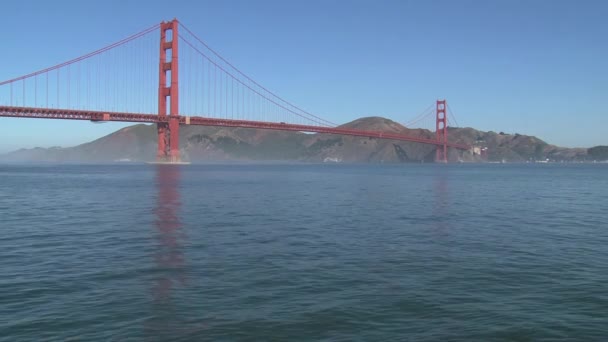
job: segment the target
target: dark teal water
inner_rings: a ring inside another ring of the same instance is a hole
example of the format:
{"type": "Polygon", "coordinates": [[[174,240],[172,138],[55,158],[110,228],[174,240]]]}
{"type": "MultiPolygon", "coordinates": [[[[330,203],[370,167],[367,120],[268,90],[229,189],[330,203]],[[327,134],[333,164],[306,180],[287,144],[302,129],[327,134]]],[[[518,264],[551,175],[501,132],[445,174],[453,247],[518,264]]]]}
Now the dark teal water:
{"type": "Polygon", "coordinates": [[[543,340],[608,341],[608,165],[194,165],[179,167],[136,165],[36,166],[0,165],[0,341],[202,341],[272,340],[281,341],[539,341],[543,340]]]}

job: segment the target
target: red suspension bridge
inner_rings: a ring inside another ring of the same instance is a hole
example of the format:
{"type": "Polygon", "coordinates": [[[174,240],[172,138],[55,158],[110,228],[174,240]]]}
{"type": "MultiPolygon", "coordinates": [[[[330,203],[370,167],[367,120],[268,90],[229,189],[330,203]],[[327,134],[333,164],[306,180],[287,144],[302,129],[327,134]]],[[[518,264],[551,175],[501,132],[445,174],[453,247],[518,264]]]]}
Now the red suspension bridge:
{"type": "Polygon", "coordinates": [[[54,66],[12,79],[0,82],[0,116],[7,117],[78,120],[153,123],[157,125],[158,138],[157,161],[171,163],[180,162],[179,137],[179,125],[198,125],[251,128],[336,134],[415,142],[436,146],[436,162],[447,162],[448,148],[467,150],[470,146],[448,142],[448,107],[445,100],[439,100],[408,125],[431,117],[434,122],[435,139],[377,131],[359,130],[340,127],[285,100],[261,85],[241,71],[217,53],[185,26],[175,19],[149,28],[103,48],[54,66]],[[160,47],[157,39],[160,31],[160,47]]]}

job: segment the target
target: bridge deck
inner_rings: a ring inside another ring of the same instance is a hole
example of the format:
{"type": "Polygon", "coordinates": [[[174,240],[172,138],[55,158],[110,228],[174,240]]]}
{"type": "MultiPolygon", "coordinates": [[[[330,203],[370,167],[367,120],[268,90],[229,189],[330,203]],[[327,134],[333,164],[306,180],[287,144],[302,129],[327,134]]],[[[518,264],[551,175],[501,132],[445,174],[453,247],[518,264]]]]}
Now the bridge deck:
{"type": "MultiPolygon", "coordinates": [[[[366,137],[414,142],[439,146],[445,144],[437,140],[384,132],[346,129],[342,128],[306,125],[256,121],[208,118],[197,116],[182,116],[178,116],[180,124],[211,126],[234,127],[264,129],[321,133],[366,137]]],[[[143,123],[149,123],[168,122],[170,117],[153,114],[146,114],[77,110],[24,107],[0,106],[0,117],[34,118],[72,120],[107,121],[143,123]]],[[[465,150],[471,149],[468,145],[446,142],[447,147],[465,150]]]]}

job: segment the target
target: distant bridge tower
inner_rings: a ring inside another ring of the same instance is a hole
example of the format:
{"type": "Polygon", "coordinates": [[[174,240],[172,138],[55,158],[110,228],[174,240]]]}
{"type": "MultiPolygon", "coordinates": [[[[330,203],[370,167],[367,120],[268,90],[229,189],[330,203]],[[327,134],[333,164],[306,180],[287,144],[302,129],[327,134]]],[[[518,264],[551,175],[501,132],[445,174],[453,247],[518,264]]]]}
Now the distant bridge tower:
{"type": "Polygon", "coordinates": [[[162,162],[180,162],[179,141],[179,100],[178,77],[178,22],[176,18],[169,22],[162,22],[160,25],[160,51],[159,74],[158,113],[160,119],[157,125],[158,138],[157,161],[162,162]],[[169,116],[167,119],[167,96],[170,100],[169,105],[169,116]],[[167,84],[167,75],[170,71],[170,84],[167,84]],[[171,36],[171,40],[167,40],[169,32],[171,36]],[[168,57],[168,51],[171,51],[168,57]]]}
{"type": "Polygon", "coordinates": [[[436,100],[436,139],[438,142],[442,142],[442,144],[436,146],[436,155],[435,162],[447,163],[447,128],[446,105],[446,100],[436,100]]]}

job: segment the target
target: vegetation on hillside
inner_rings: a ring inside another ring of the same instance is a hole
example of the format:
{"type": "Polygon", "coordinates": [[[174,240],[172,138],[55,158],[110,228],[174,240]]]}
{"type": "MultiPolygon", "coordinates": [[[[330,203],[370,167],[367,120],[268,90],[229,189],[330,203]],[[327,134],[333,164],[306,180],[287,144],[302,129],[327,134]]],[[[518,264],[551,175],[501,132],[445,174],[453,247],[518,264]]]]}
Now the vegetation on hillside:
{"type": "MultiPolygon", "coordinates": [[[[333,161],[348,162],[399,162],[432,162],[435,154],[435,146],[416,143],[371,138],[322,134],[311,134],[257,129],[195,126],[183,126],[180,132],[180,147],[183,158],[191,161],[254,160],[283,160],[313,162],[333,161]]],[[[547,143],[533,136],[479,131],[472,128],[449,127],[448,134],[450,141],[477,147],[475,151],[461,151],[450,149],[449,156],[450,161],[499,161],[518,162],[551,160],[558,161],[608,160],[608,146],[599,146],[588,149],[561,148],[547,143]],[[488,152],[484,155],[479,155],[482,149],[488,152]]],[[[71,148],[32,149],[16,151],[3,156],[3,160],[28,161],[41,161],[108,162],[119,160],[144,161],[154,160],[156,153],[156,126],[140,124],[124,128],[94,141],[71,148]]],[[[367,117],[339,126],[343,128],[388,132],[424,138],[434,138],[435,133],[428,130],[407,128],[391,120],[380,117],[367,117]]]]}

